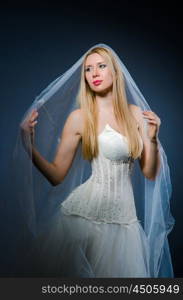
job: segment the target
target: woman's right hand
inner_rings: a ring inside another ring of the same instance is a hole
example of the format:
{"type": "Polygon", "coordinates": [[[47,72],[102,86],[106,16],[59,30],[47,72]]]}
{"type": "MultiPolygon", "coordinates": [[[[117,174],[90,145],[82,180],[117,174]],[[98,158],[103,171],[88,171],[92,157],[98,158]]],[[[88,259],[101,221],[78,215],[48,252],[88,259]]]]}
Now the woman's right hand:
{"type": "Polygon", "coordinates": [[[34,128],[38,121],[36,120],[38,116],[38,112],[36,109],[32,110],[21,124],[20,126],[22,135],[23,135],[23,140],[25,144],[25,138],[28,134],[31,138],[31,144],[34,145],[35,129],[36,128],[34,128]]]}

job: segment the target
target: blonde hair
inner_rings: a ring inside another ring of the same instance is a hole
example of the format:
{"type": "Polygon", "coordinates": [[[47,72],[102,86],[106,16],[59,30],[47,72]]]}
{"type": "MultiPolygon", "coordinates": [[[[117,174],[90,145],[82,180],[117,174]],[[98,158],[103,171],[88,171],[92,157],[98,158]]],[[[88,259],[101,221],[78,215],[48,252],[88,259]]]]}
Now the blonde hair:
{"type": "Polygon", "coordinates": [[[124,130],[124,135],[127,137],[129,146],[130,156],[134,159],[138,158],[141,154],[142,150],[142,146],[141,142],[139,138],[139,134],[137,126],[137,122],[131,112],[128,105],[125,90],[125,86],[123,74],[117,58],[113,55],[109,49],[101,47],[96,47],[91,50],[85,54],[84,60],[82,65],[80,86],[79,91],[77,97],[77,102],[83,113],[84,119],[84,131],[82,137],[82,152],[84,159],[91,160],[98,155],[98,134],[97,130],[98,120],[98,115],[95,94],[91,89],[88,84],[85,78],[85,62],[87,57],[92,54],[96,53],[102,56],[108,63],[110,69],[112,73],[113,81],[113,108],[117,124],[118,124],[119,128],[124,130]],[[120,125],[123,124],[123,127],[120,125]]]}

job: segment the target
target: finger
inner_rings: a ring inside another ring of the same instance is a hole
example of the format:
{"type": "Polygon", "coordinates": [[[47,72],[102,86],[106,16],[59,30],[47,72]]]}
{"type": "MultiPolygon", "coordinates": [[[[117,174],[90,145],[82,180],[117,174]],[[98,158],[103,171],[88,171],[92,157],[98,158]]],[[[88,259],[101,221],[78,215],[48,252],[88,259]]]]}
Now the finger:
{"type": "Polygon", "coordinates": [[[30,118],[35,112],[35,110],[31,110],[29,114],[30,118]]]}
{"type": "Polygon", "coordinates": [[[32,118],[33,117],[37,116],[38,114],[37,110],[33,110],[30,117],[32,118]]]}
{"type": "Polygon", "coordinates": [[[143,115],[144,119],[155,120],[155,118],[153,117],[148,116],[144,116],[143,115]]]}
{"type": "Polygon", "coordinates": [[[35,121],[36,119],[36,117],[34,117],[31,119],[30,120],[31,123],[35,121]]]}
{"type": "Polygon", "coordinates": [[[37,120],[33,122],[28,126],[31,128],[32,128],[36,125],[38,121],[37,120]]]}
{"type": "Polygon", "coordinates": [[[36,109],[34,110],[33,111],[34,114],[38,114],[38,112],[36,109]]]}
{"type": "Polygon", "coordinates": [[[143,111],[143,114],[148,115],[154,115],[156,114],[152,111],[143,111]]]}
{"type": "Polygon", "coordinates": [[[31,122],[35,120],[38,116],[38,114],[34,114],[30,119],[31,122]]]}
{"type": "Polygon", "coordinates": [[[157,122],[155,121],[150,121],[147,123],[157,125],[157,122]]]}
{"type": "Polygon", "coordinates": [[[148,113],[150,114],[149,115],[156,117],[158,116],[153,112],[152,111],[148,113]]]}

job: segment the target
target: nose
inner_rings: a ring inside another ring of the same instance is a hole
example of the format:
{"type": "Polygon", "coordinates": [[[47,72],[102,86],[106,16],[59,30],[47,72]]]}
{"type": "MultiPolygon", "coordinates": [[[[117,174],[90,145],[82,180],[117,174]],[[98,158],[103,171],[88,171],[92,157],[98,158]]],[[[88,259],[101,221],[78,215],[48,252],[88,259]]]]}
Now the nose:
{"type": "Polygon", "coordinates": [[[92,73],[93,77],[95,77],[99,75],[97,67],[96,67],[94,68],[93,69],[93,75],[92,73]]]}

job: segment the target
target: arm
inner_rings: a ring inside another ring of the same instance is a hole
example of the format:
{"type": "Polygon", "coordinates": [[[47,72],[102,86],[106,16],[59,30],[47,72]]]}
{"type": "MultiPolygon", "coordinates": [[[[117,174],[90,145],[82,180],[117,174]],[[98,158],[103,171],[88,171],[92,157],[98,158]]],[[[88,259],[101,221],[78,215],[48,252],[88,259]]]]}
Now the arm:
{"type": "Polygon", "coordinates": [[[157,137],[155,138],[149,138],[149,137],[145,131],[144,124],[144,119],[143,114],[141,108],[135,105],[132,105],[131,110],[139,125],[139,131],[143,141],[143,149],[141,157],[139,160],[140,167],[145,177],[151,180],[155,180],[155,178],[160,168],[160,155],[158,147],[158,142],[157,137]]]}
{"type": "Polygon", "coordinates": [[[80,109],[77,109],[71,113],[66,121],[65,125],[63,129],[62,134],[61,141],[57,149],[57,151],[54,159],[52,163],[56,170],[57,170],[56,185],[63,181],[63,180],[67,174],[72,164],[72,162],[80,140],[82,136],[82,131],[83,121],[82,114],[80,109]]]}
{"type": "MultiPolygon", "coordinates": [[[[53,186],[55,186],[62,182],[68,172],[74,158],[75,153],[77,149],[78,144],[81,137],[81,129],[82,123],[80,110],[79,109],[70,113],[66,121],[63,129],[60,143],[58,146],[56,154],[54,159],[52,162],[48,162],[36,149],[34,143],[32,146],[32,160],[34,164],[37,168],[48,180],[53,186]]],[[[34,117],[31,121],[34,122],[34,117]]]]}

